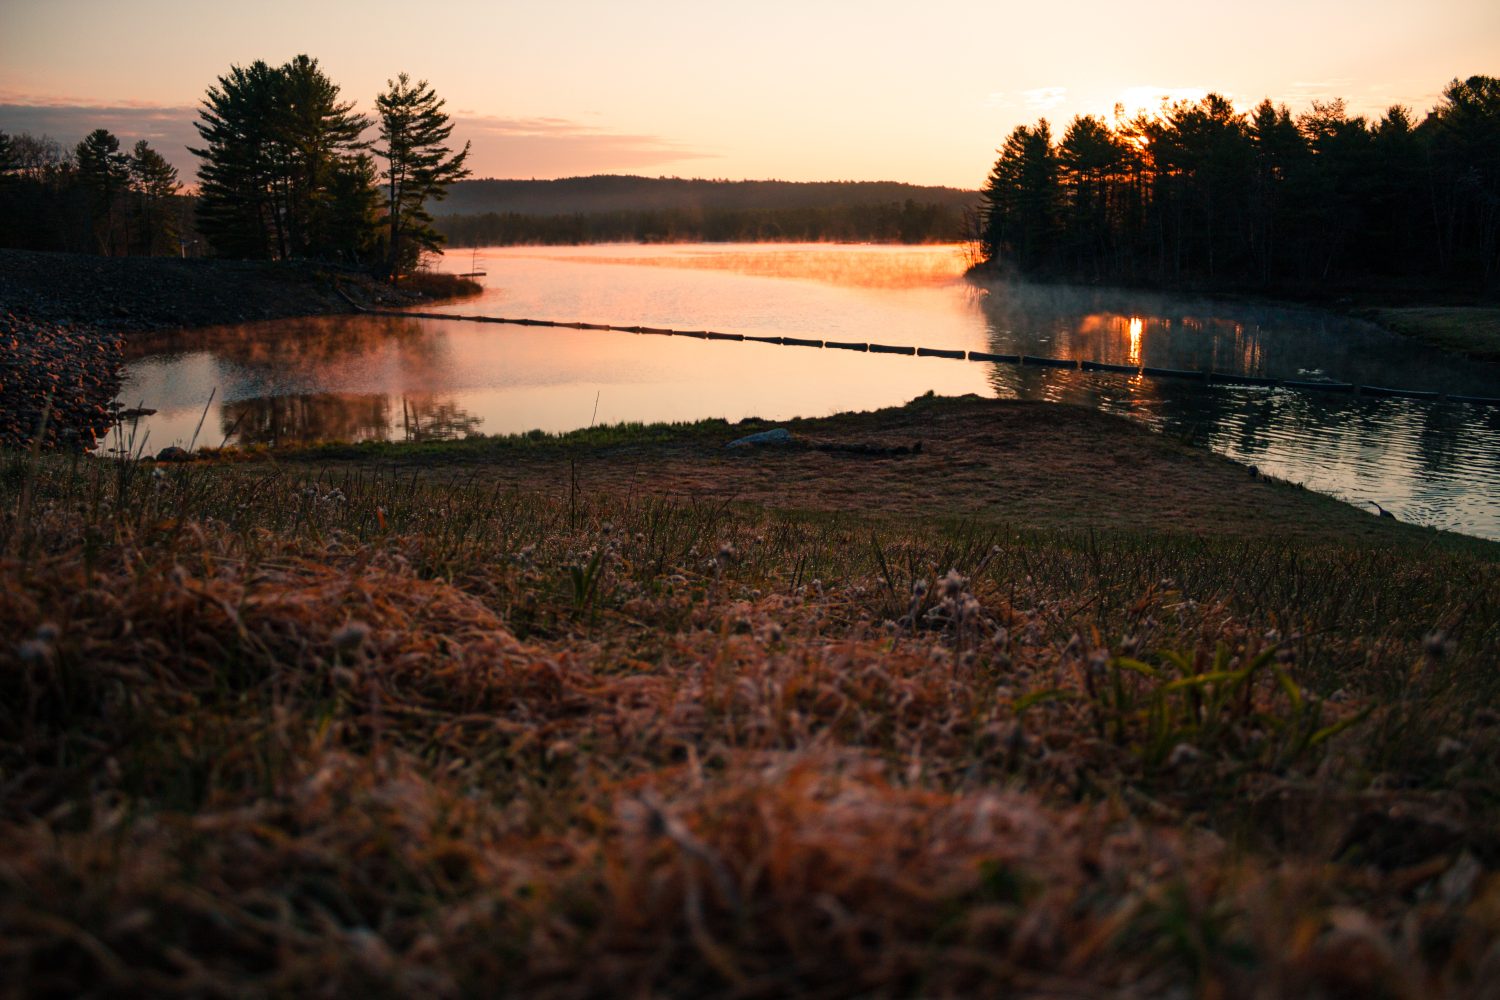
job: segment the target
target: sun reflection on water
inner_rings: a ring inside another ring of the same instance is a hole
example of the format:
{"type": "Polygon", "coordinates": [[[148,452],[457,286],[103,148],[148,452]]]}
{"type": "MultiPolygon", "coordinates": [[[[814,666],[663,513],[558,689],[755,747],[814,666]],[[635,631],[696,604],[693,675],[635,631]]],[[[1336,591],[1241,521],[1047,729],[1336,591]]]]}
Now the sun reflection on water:
{"type": "Polygon", "coordinates": [[[1129,319],[1129,332],[1130,342],[1128,356],[1128,363],[1137,366],[1141,365],[1141,344],[1144,325],[1144,320],[1136,316],[1129,319]]]}

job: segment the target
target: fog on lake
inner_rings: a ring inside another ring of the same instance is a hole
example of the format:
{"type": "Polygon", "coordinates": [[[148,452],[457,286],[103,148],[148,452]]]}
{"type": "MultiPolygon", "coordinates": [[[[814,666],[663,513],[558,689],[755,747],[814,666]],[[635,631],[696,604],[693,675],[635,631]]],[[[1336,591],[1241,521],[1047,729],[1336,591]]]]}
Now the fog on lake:
{"type": "MultiPolygon", "coordinates": [[[[575,428],[614,422],[758,417],[775,420],[900,404],[927,391],[1079,403],[1119,414],[1373,510],[1371,499],[1409,521],[1500,539],[1500,409],[1448,402],[1300,392],[1003,364],[686,338],[383,316],[341,316],[210,328],[135,341],[120,401],[157,409],[136,428],[152,449],[190,442],[213,393],[198,445],[444,437],[575,428]]],[[[1500,396],[1500,368],[1444,354],[1359,321],[1322,312],[1128,291],[970,282],[962,248],[758,244],[509,248],[454,252],[439,266],[448,271],[484,270],[485,294],[425,311],[905,345],[1308,380],[1322,379],[1475,395],[1500,396]]]]}

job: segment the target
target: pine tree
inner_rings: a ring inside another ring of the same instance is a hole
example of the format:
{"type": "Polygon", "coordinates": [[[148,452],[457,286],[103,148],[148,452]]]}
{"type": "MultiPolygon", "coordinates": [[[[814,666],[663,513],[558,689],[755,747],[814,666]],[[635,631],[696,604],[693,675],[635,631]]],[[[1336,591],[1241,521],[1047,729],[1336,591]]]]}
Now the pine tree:
{"type": "Polygon", "coordinates": [[[267,259],[286,255],[285,227],[272,196],[283,173],[274,129],[284,76],[261,60],[245,68],[235,66],[207,91],[195,126],[205,145],[189,150],[203,160],[199,170],[200,192],[197,213],[199,228],[219,255],[238,258],[267,259]]]}
{"type": "MultiPolygon", "coordinates": [[[[121,242],[117,240],[117,232],[121,227],[118,209],[122,193],[127,189],[129,181],[129,157],[121,152],[119,139],[103,128],[95,130],[78,143],[75,150],[79,180],[89,195],[95,241],[100,253],[112,256],[121,242]]],[[[123,245],[128,248],[128,224],[123,245]]]]}
{"type": "Polygon", "coordinates": [[[336,173],[343,170],[342,181],[349,181],[348,161],[369,145],[360,139],[371,120],[353,112],[354,103],[338,101],[339,89],[318,67],[317,60],[301,54],[281,68],[282,99],[274,126],[275,139],[285,168],[282,214],[285,221],[289,256],[335,256],[349,248],[326,232],[331,223],[329,204],[336,173]]]}
{"type": "Polygon", "coordinates": [[[1055,257],[1059,197],[1057,156],[1052,143],[1049,123],[1042,118],[1034,127],[1020,126],[1013,131],[1000,151],[982,194],[985,201],[982,243],[988,259],[1006,261],[1024,271],[1034,271],[1055,257]]]}
{"type": "Polygon", "coordinates": [[[374,161],[367,153],[338,158],[330,170],[319,219],[319,231],[324,244],[333,258],[358,266],[381,264],[379,248],[381,200],[374,161]]]}
{"type": "Polygon", "coordinates": [[[386,162],[385,171],[387,225],[386,270],[392,280],[416,267],[423,252],[438,251],[444,239],[432,226],[432,219],[423,206],[428,198],[442,199],[447,185],[470,174],[464,164],[469,151],[468,143],[456,155],[446,144],[454,126],[442,109],[444,104],[425,80],[412,84],[405,73],[388,82],[389,89],[376,98],[381,144],[373,152],[386,162]]]}
{"type": "Polygon", "coordinates": [[[207,146],[191,150],[202,158],[199,226],[220,254],[235,257],[276,258],[340,256],[347,249],[328,238],[328,201],[334,173],[368,145],[360,137],[371,121],[338,99],[340,89],[319,69],[317,60],[302,54],[279,68],[258,61],[247,68],[234,67],[207,92],[197,127],[207,146]]]}
{"type": "Polygon", "coordinates": [[[177,236],[175,221],[168,210],[171,199],[180,188],[177,170],[143,139],[135,144],[129,163],[132,190],[135,195],[137,216],[139,221],[136,231],[138,244],[145,254],[150,255],[172,252],[177,236]]]}

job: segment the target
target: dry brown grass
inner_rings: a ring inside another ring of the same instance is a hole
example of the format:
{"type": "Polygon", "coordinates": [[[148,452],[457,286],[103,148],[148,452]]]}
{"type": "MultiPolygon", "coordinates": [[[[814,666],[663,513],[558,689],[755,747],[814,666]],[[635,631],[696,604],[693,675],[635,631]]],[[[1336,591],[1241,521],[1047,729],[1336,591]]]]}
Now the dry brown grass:
{"type": "Polygon", "coordinates": [[[171,470],[18,458],[4,472],[0,546],[0,976],[20,994],[695,995],[1475,995],[1500,978],[1500,858],[1494,846],[1500,750],[1492,666],[1500,646],[1500,570],[1488,549],[1404,555],[1353,545],[1014,532],[986,525],[779,514],[755,508],[659,499],[593,477],[575,496],[351,472],[305,479],[273,466],[171,470]]]}

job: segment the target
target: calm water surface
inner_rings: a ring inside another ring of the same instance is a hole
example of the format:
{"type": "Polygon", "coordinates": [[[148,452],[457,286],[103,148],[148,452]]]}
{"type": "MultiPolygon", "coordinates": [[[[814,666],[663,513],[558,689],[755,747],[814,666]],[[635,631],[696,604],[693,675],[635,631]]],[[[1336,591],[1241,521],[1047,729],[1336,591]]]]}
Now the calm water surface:
{"type": "MultiPolygon", "coordinates": [[[[899,404],[926,391],[1085,403],[1200,443],[1273,474],[1360,504],[1373,499],[1407,520],[1500,539],[1500,409],[1446,403],[1288,392],[946,360],[590,331],[358,316],[245,324],[138,341],[120,400],[160,411],[140,425],[150,449],[189,443],[213,391],[199,444],[419,438],[575,428],[597,423],[756,416],[777,419],[899,404]]],[[[487,270],[485,294],[434,311],[902,344],[1274,376],[1500,396],[1500,366],[1463,361],[1355,321],[1309,310],[1259,307],[1126,291],[973,284],[961,278],[965,260],[955,247],[694,245],[495,249],[451,254],[445,270],[487,270]]]]}

